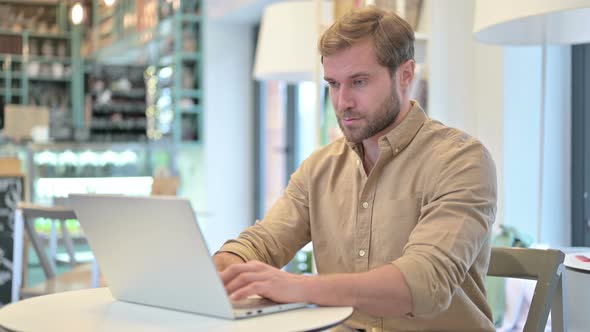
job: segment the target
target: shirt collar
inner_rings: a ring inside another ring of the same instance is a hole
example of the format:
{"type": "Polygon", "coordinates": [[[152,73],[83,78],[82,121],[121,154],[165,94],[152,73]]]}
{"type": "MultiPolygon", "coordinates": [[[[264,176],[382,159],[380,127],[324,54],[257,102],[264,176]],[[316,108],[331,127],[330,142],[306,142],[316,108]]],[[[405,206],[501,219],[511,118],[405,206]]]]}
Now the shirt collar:
{"type": "MultiPolygon", "coordinates": [[[[393,149],[403,150],[411,141],[415,136],[426,120],[427,117],[424,111],[420,106],[417,101],[411,100],[411,106],[410,110],[402,122],[379,139],[379,146],[389,146],[393,149]]],[[[347,145],[354,150],[358,152],[362,150],[362,144],[351,142],[347,139],[345,139],[347,145]]]]}

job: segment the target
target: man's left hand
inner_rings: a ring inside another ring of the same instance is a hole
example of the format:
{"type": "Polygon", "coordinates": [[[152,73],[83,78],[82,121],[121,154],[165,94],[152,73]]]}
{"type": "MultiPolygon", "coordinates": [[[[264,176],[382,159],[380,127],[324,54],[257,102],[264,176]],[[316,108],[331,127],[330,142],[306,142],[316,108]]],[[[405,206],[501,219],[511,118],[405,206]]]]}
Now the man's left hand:
{"type": "Polygon", "coordinates": [[[227,292],[232,300],[240,300],[252,295],[258,295],[280,303],[295,302],[306,302],[306,294],[305,287],[309,277],[288,273],[258,261],[251,261],[241,264],[233,264],[220,273],[221,278],[225,286],[227,292]]]}

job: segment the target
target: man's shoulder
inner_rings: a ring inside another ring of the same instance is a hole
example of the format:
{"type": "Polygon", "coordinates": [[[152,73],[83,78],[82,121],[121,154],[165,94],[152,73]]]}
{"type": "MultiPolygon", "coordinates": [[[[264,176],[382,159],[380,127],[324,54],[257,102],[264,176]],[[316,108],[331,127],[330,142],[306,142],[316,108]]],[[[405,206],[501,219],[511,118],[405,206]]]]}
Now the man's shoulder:
{"type": "Polygon", "coordinates": [[[433,151],[429,152],[459,152],[467,150],[479,150],[487,154],[487,150],[481,141],[462,130],[448,126],[436,120],[429,118],[424,124],[424,125],[418,136],[421,141],[433,151]]]}
{"type": "Polygon", "coordinates": [[[335,140],[328,144],[318,148],[307,158],[311,161],[323,161],[335,158],[338,158],[352,151],[348,145],[344,137],[342,137],[335,140]]]}
{"type": "Polygon", "coordinates": [[[339,138],[328,144],[324,146],[320,147],[311,153],[306,159],[304,163],[306,167],[316,169],[325,167],[331,165],[340,163],[349,158],[350,154],[355,152],[349,147],[345,139],[346,138],[339,138]]]}

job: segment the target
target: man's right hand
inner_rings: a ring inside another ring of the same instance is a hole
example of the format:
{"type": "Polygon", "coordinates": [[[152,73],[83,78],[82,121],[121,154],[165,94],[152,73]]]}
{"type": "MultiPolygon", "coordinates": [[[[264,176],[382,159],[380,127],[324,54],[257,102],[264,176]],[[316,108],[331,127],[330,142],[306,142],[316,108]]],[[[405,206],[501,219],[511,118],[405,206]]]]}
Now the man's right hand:
{"type": "Polygon", "coordinates": [[[232,253],[226,252],[222,252],[215,254],[213,257],[214,263],[216,266],[218,271],[220,272],[224,270],[229,266],[233,264],[241,263],[245,263],[245,261],[240,257],[232,253]]]}

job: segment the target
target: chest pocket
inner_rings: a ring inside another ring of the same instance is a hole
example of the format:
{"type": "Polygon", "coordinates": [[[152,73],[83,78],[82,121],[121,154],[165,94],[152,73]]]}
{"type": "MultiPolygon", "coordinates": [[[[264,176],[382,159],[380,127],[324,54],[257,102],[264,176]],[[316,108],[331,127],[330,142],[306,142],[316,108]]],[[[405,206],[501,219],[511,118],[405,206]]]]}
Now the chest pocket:
{"type": "Polygon", "coordinates": [[[400,257],[403,249],[412,231],[416,225],[420,216],[420,210],[423,198],[414,196],[406,198],[384,200],[373,212],[372,227],[372,237],[371,242],[373,257],[372,262],[377,266],[390,262],[400,257]]]}

